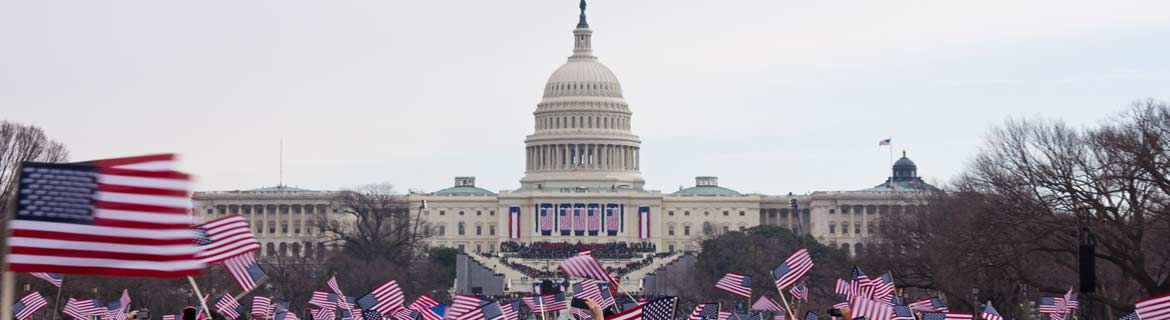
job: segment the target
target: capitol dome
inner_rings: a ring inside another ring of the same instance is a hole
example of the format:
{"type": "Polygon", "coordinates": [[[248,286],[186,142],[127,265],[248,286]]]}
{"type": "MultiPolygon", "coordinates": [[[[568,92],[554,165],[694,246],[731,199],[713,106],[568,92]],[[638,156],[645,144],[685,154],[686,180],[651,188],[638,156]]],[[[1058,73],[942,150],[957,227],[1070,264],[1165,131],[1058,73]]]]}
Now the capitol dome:
{"type": "Polygon", "coordinates": [[[549,78],[545,87],[544,97],[579,96],[595,96],[622,97],[621,87],[617,78],[609,68],[594,59],[572,59],[557,69],[549,78]]]}

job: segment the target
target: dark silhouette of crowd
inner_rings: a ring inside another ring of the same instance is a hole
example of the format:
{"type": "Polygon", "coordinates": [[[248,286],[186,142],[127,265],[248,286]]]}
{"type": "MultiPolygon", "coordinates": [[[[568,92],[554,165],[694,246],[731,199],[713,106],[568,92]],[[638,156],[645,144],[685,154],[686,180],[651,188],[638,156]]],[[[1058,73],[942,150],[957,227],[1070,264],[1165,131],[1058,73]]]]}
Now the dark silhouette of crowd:
{"type": "Polygon", "coordinates": [[[633,259],[637,253],[646,253],[656,251],[656,246],[652,243],[645,242],[635,243],[616,242],[595,244],[571,243],[563,242],[559,243],[545,242],[536,242],[528,244],[513,242],[505,242],[500,245],[500,253],[513,253],[515,257],[527,259],[563,259],[576,255],[582,251],[591,251],[591,255],[599,259],[633,259]]]}
{"type": "Polygon", "coordinates": [[[648,265],[652,264],[655,258],[660,258],[668,256],[672,254],[672,252],[663,252],[652,255],[640,260],[628,263],[621,267],[617,268],[607,267],[607,271],[611,273],[615,273],[619,275],[623,275],[635,270],[640,269],[648,265]]]}

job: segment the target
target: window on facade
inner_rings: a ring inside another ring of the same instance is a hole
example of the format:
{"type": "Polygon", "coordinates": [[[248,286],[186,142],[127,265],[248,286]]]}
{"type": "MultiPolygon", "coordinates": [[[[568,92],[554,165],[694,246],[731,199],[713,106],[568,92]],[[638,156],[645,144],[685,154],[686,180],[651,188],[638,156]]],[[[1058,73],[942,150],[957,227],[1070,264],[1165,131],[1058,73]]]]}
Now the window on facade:
{"type": "Polygon", "coordinates": [[[289,229],[287,224],[282,224],[281,227],[281,232],[285,234],[287,234],[289,230],[289,229]]]}
{"type": "Polygon", "coordinates": [[[275,225],[271,224],[268,225],[270,226],[268,232],[268,233],[273,234],[277,233],[276,232],[276,230],[275,225]]]}
{"type": "Polygon", "coordinates": [[[723,232],[727,232],[731,229],[728,228],[730,227],[725,225],[722,229],[723,229],[723,232]]]}
{"type": "Polygon", "coordinates": [[[494,216],[495,214],[494,209],[493,211],[489,211],[489,216],[494,216]]]}
{"type": "Polygon", "coordinates": [[[440,216],[444,216],[445,215],[445,211],[440,210],[439,213],[440,216]]]}
{"type": "Polygon", "coordinates": [[[844,234],[848,234],[849,232],[849,228],[848,223],[842,223],[842,233],[844,234]]]}
{"type": "Polygon", "coordinates": [[[482,211],[476,211],[476,215],[478,216],[482,216],[482,211]]]}
{"type": "Polygon", "coordinates": [[[684,226],[684,235],[685,235],[689,236],[691,232],[690,233],[691,228],[688,224],[687,226],[684,226]]]}
{"type": "Polygon", "coordinates": [[[324,233],[326,229],[326,227],[324,223],[321,223],[318,227],[318,232],[320,233],[324,233]]]}
{"type": "Polygon", "coordinates": [[[729,212],[727,211],[723,211],[723,216],[729,216],[729,212]]]}
{"type": "Polygon", "coordinates": [[[459,222],[458,225],[457,235],[464,235],[465,233],[465,225],[463,222],[459,222]]]}
{"type": "Polygon", "coordinates": [[[259,225],[257,225],[256,228],[256,233],[258,234],[262,234],[263,232],[263,226],[259,225]]]}
{"type": "Polygon", "coordinates": [[[459,211],[458,215],[462,216],[465,215],[464,211],[459,211]]]}
{"type": "Polygon", "coordinates": [[[668,229],[668,235],[672,236],[675,235],[675,227],[673,226],[669,226],[668,229]]]}
{"type": "Polygon", "coordinates": [[[835,234],[836,232],[836,224],[834,223],[830,223],[829,226],[829,233],[831,234],[835,234]]]}
{"type": "Polygon", "coordinates": [[[275,249],[275,245],[272,243],[267,243],[266,246],[265,254],[268,256],[275,256],[276,251],[275,249]]]}
{"type": "Polygon", "coordinates": [[[675,250],[675,245],[671,244],[672,245],[668,245],[668,251],[670,252],[674,252],[675,250]]]}
{"type": "Polygon", "coordinates": [[[859,223],[854,225],[854,233],[857,234],[861,234],[861,224],[859,223]]]}
{"type": "Polygon", "coordinates": [[[489,235],[493,235],[493,237],[496,233],[496,229],[495,225],[491,225],[490,227],[489,225],[489,235]]]}
{"type": "Polygon", "coordinates": [[[212,208],[208,208],[207,210],[207,214],[213,214],[213,210],[212,208]]]}
{"type": "Polygon", "coordinates": [[[869,234],[873,234],[875,231],[875,225],[874,223],[871,223],[867,224],[867,233],[869,234]]]}
{"type": "Polygon", "coordinates": [[[690,212],[688,211],[684,211],[684,216],[690,216],[690,212]]]}
{"type": "Polygon", "coordinates": [[[709,214],[709,211],[705,211],[704,214],[705,216],[709,216],[710,212],[709,214]]]}
{"type": "Polygon", "coordinates": [[[445,226],[441,226],[443,225],[439,226],[438,227],[438,235],[441,236],[445,236],[445,226]]]}
{"type": "Polygon", "coordinates": [[[833,214],[835,213],[835,209],[829,209],[829,214],[833,214]]]}
{"type": "Polygon", "coordinates": [[[674,216],[674,212],[672,211],[668,211],[668,215],[670,216],[674,216]]]}
{"type": "Polygon", "coordinates": [[[478,225],[476,227],[476,235],[482,235],[482,226],[478,225]]]}
{"type": "Polygon", "coordinates": [[[300,234],[301,232],[301,228],[299,226],[295,226],[297,227],[294,227],[294,234],[300,234]]]}
{"type": "Polygon", "coordinates": [[[740,216],[744,216],[746,215],[745,211],[740,211],[739,214],[740,216]]]}

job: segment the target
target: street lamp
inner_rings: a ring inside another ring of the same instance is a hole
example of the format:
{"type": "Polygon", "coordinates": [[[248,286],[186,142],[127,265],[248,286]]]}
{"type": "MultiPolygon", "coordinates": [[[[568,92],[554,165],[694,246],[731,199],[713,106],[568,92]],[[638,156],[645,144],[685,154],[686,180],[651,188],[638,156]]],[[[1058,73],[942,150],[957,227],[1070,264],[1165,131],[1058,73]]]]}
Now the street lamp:
{"type": "Polygon", "coordinates": [[[979,305],[980,307],[979,297],[978,295],[980,291],[978,288],[971,288],[971,295],[973,306],[972,312],[974,319],[979,319],[980,314],[981,316],[979,305]]]}

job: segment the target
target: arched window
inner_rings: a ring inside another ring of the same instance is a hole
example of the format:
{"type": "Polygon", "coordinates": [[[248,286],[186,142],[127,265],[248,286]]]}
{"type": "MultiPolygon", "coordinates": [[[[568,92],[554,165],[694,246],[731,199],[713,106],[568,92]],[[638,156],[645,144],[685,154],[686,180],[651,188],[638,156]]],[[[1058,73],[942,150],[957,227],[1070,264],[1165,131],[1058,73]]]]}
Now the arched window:
{"type": "Polygon", "coordinates": [[[291,246],[291,252],[293,257],[299,257],[301,253],[301,247],[300,243],[293,243],[291,246]]]}
{"type": "Polygon", "coordinates": [[[836,224],[831,222],[830,224],[829,222],[829,233],[831,234],[835,234],[836,232],[836,224]]]}
{"type": "Polygon", "coordinates": [[[841,227],[842,225],[842,234],[848,234],[849,232],[849,223],[847,222],[842,222],[841,227]]]}
{"type": "Polygon", "coordinates": [[[863,251],[863,244],[859,243],[858,243],[854,245],[854,255],[861,255],[863,251]]]}
{"type": "Polygon", "coordinates": [[[683,230],[684,236],[689,236],[691,232],[691,226],[689,225],[684,225],[683,230]]]}
{"type": "Polygon", "coordinates": [[[854,226],[854,233],[857,234],[861,234],[861,223],[855,223],[854,226]]]}
{"type": "Polygon", "coordinates": [[[496,227],[493,223],[492,225],[489,225],[489,235],[494,236],[496,233],[496,227]]]}
{"type": "Polygon", "coordinates": [[[265,254],[268,256],[275,256],[276,251],[274,243],[267,243],[266,246],[265,254]]]}
{"type": "Polygon", "coordinates": [[[840,245],[840,248],[844,253],[849,254],[850,252],[850,246],[848,243],[844,243],[840,245]]]}
{"type": "Polygon", "coordinates": [[[279,255],[282,256],[287,256],[288,254],[288,247],[287,243],[280,243],[279,246],[279,255]]]}
{"type": "Polygon", "coordinates": [[[669,225],[668,228],[668,235],[673,236],[675,235],[675,226],[673,225],[669,225]]]}
{"type": "Polygon", "coordinates": [[[476,231],[476,235],[482,235],[482,226],[480,225],[476,225],[475,227],[476,231]]]}
{"type": "Polygon", "coordinates": [[[439,225],[437,228],[437,232],[439,236],[445,236],[445,225],[439,225]]]}

